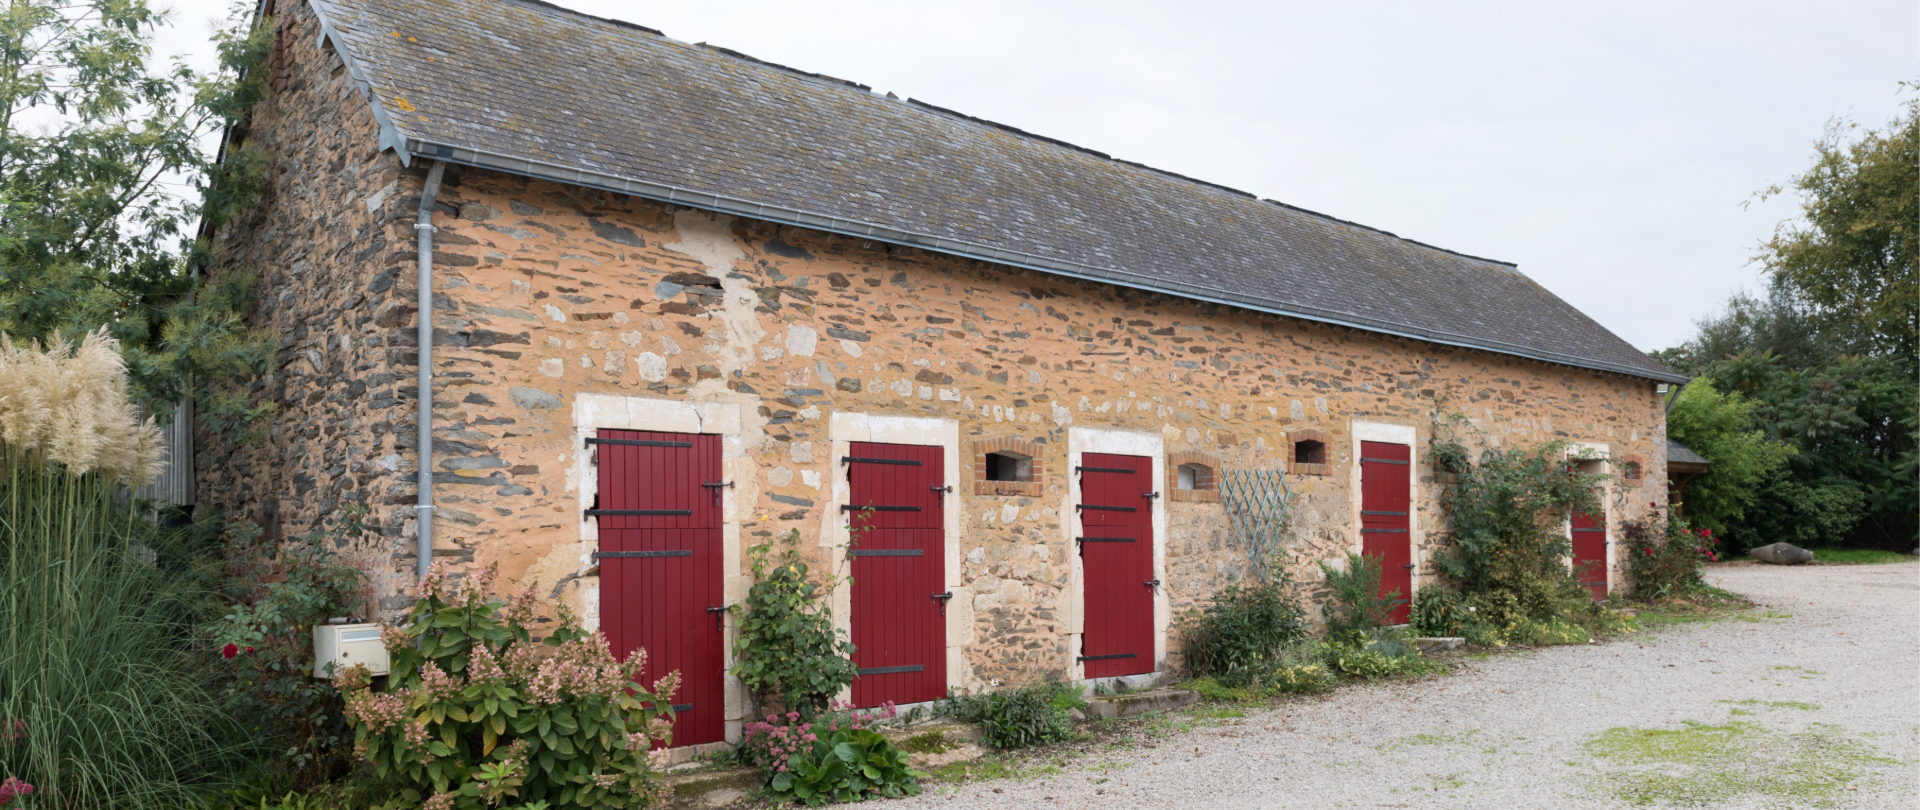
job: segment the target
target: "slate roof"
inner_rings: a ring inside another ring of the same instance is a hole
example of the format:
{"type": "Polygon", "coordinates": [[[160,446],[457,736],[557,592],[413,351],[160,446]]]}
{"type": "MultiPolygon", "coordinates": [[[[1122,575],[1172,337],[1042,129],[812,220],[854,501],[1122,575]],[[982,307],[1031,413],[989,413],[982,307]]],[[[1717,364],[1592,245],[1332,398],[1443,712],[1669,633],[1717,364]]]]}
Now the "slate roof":
{"type": "Polygon", "coordinates": [[[382,148],[578,184],[1257,310],[1660,380],[1684,381],[1506,263],[1467,256],[927,105],[874,94],[864,86],[762,62],[721,48],[679,42],[652,30],[524,0],[312,0],[328,36],[370,98],[382,123],[382,148]]]}
{"type": "Polygon", "coordinates": [[[1677,464],[1694,464],[1705,466],[1711,463],[1706,459],[1679,442],[1668,438],[1666,442],[1667,450],[1667,461],[1670,466],[1677,464]]]}

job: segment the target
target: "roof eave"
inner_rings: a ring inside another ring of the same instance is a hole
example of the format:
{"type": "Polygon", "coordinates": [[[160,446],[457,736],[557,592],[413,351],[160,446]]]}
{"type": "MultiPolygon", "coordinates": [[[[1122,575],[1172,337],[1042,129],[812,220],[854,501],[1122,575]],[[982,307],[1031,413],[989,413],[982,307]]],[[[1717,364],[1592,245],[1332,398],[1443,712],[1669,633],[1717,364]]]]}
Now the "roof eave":
{"type": "Polygon", "coordinates": [[[1110,268],[1103,268],[861,221],[591,171],[418,138],[407,138],[398,151],[531,178],[604,190],[721,213],[743,216],[1086,280],[1090,280],[1287,317],[1420,340],[1434,344],[1480,350],[1532,360],[1671,383],[1687,383],[1688,377],[1515,346],[1498,342],[1237,293],[1203,286],[1175,283],[1110,268]]]}

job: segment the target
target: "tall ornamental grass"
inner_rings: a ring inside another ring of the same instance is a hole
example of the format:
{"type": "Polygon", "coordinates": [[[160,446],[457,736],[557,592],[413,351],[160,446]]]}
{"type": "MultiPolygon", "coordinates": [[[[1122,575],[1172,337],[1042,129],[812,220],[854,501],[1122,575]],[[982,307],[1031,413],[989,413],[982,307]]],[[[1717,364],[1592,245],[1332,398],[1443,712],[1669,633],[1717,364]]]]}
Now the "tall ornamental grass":
{"type": "Polygon", "coordinates": [[[126,371],[115,340],[96,332],[79,345],[19,346],[0,335],[0,592],[0,775],[33,784],[33,807],[72,808],[188,805],[225,780],[232,739],[189,649],[194,617],[207,603],[190,578],[166,571],[154,525],[115,498],[116,491],[152,480],[165,464],[160,434],[151,420],[142,423],[127,397],[126,371]]]}

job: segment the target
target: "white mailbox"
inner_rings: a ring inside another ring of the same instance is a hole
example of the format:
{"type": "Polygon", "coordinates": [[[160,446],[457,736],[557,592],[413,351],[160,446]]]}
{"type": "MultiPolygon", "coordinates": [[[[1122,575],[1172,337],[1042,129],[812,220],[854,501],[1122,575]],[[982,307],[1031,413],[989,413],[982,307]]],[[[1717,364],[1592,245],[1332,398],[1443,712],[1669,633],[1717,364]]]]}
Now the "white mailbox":
{"type": "Polygon", "coordinates": [[[314,677],[329,678],[355,664],[364,664],[371,675],[385,675],[390,673],[389,655],[381,639],[381,626],[373,623],[355,624],[323,624],[314,627],[315,668],[314,677]]]}

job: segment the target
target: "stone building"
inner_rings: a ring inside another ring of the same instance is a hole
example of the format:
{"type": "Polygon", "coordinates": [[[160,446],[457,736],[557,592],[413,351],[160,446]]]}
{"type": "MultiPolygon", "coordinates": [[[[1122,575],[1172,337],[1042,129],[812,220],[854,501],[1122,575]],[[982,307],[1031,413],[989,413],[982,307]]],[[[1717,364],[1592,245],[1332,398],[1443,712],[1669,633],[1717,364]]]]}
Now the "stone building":
{"type": "MultiPolygon", "coordinates": [[[[245,444],[203,426],[196,440],[200,500],[290,535],[363,504],[376,533],[348,552],[374,575],[386,611],[406,607],[422,513],[432,515],[431,556],[466,570],[497,563],[510,587],[535,586],[627,646],[642,643],[690,672],[684,743],[736,735],[746,696],[719,671],[733,628],[723,612],[749,588],[748,549],[792,534],[816,568],[855,578],[835,591],[834,617],[862,646],[856,700],[907,702],[1037,679],[1133,676],[1178,666],[1177,616],[1248,573],[1249,551],[1232,530],[1219,483],[1235,470],[1281,470],[1293,500],[1284,558],[1309,599],[1317,595],[1317,563],[1357,549],[1386,555],[1405,595],[1418,591],[1446,531],[1426,441],[1455,413],[1494,442],[1578,441],[1616,472],[1594,534],[1663,502],[1665,441],[1662,388],[1681,379],[1503,262],[1471,257],[842,81],[527,0],[265,0],[281,31],[270,65],[272,92],[227,149],[256,148],[272,162],[270,188],[254,212],[220,231],[221,265],[264,274],[257,321],[283,334],[280,365],[266,389],[282,406],[264,439],[245,444]],[[418,509],[419,242],[431,238],[431,510],[418,509]]],[[[1603,545],[1586,552],[1603,588],[1623,582],[1623,563],[1603,545]]]]}

